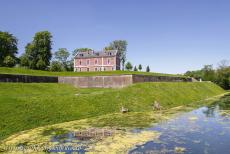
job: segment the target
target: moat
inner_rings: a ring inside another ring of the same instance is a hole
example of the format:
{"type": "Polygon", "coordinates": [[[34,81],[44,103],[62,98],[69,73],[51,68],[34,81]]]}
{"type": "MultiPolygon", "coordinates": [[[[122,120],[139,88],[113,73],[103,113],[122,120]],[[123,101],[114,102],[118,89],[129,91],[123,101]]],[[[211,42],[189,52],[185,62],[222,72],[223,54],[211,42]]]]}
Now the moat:
{"type": "MultiPolygon", "coordinates": [[[[198,108],[189,112],[183,113],[176,117],[172,119],[155,124],[151,127],[143,129],[134,129],[130,131],[136,135],[137,135],[143,132],[159,132],[160,135],[158,139],[154,138],[147,141],[143,144],[135,145],[130,149],[128,151],[129,154],[136,154],[161,153],[169,154],[178,153],[201,154],[214,154],[218,153],[225,154],[229,154],[230,152],[229,144],[230,138],[230,95],[228,95],[215,102],[210,105],[198,108]]],[[[79,144],[83,144],[83,149],[62,151],[54,150],[49,152],[63,152],[70,153],[74,152],[87,153],[87,143],[84,139],[83,141],[78,141],[79,144]]],[[[76,142],[76,138],[69,133],[64,141],[65,142],[76,142]]],[[[56,142],[60,141],[58,138],[51,139],[56,142]]],[[[63,144],[63,139],[61,141],[63,144]]]]}

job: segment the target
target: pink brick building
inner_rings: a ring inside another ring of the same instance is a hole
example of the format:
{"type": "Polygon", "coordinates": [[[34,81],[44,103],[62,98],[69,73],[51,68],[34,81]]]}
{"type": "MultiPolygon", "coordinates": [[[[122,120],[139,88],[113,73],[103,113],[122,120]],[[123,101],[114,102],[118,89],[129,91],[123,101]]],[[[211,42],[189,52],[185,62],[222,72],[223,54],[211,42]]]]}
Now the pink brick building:
{"type": "Polygon", "coordinates": [[[80,72],[85,71],[107,71],[120,70],[120,60],[117,53],[117,50],[110,50],[108,51],[102,51],[98,52],[92,51],[80,52],[75,55],[74,62],[74,71],[80,72]]]}

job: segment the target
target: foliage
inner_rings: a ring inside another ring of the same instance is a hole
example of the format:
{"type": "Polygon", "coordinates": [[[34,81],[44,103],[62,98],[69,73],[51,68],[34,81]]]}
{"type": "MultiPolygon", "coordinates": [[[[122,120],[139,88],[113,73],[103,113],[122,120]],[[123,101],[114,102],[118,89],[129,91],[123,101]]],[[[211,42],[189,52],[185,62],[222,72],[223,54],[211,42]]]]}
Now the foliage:
{"type": "Polygon", "coordinates": [[[139,71],[143,70],[142,69],[142,65],[140,63],[138,66],[139,71]]]}
{"type": "Polygon", "coordinates": [[[20,66],[25,66],[25,67],[29,66],[29,60],[28,55],[24,53],[19,59],[20,59],[20,66]]]}
{"type": "Polygon", "coordinates": [[[224,93],[224,90],[212,83],[208,82],[202,82],[190,83],[178,82],[176,83],[145,83],[137,84],[121,89],[104,89],[96,88],[76,89],[70,85],[50,83],[32,83],[28,84],[20,83],[0,83],[0,128],[1,128],[0,135],[0,140],[16,132],[41,126],[75,120],[113,113],[120,112],[121,106],[125,106],[131,112],[145,112],[152,111],[152,104],[156,99],[164,109],[184,105],[192,105],[196,104],[195,102],[206,98],[224,93]]]}
{"type": "Polygon", "coordinates": [[[188,71],[184,74],[187,76],[192,77],[198,80],[202,79],[202,74],[203,76],[202,70],[199,70],[195,71],[188,71]]]}
{"type": "Polygon", "coordinates": [[[57,52],[56,50],[55,54],[54,52],[55,58],[56,59],[63,64],[65,64],[69,56],[69,53],[67,49],[65,48],[59,48],[57,52]]]}
{"type": "Polygon", "coordinates": [[[223,88],[226,89],[230,89],[230,67],[227,60],[222,60],[219,64],[218,68],[215,71],[212,66],[213,65],[205,65],[201,70],[193,71],[188,71],[184,74],[187,76],[193,77],[198,80],[201,79],[205,81],[211,81],[218,84],[219,85],[223,88]]]}
{"type": "Polygon", "coordinates": [[[216,74],[216,83],[225,89],[230,89],[230,66],[226,67],[219,67],[221,68],[217,69],[216,74]]]}
{"type": "Polygon", "coordinates": [[[133,66],[132,66],[131,62],[127,62],[125,66],[126,70],[130,71],[131,69],[132,71],[133,66]]]}
{"type": "Polygon", "coordinates": [[[17,45],[18,39],[17,41],[16,37],[11,34],[7,32],[4,32],[0,31],[0,66],[8,66],[13,67],[11,66],[15,65],[16,61],[16,56],[18,48],[17,49],[17,45]]]}
{"type": "Polygon", "coordinates": [[[64,69],[61,63],[57,61],[52,61],[50,67],[50,71],[55,72],[59,72],[64,71],[64,69]]]}
{"type": "Polygon", "coordinates": [[[150,72],[150,67],[148,65],[146,68],[146,72],[150,72]]]}
{"type": "Polygon", "coordinates": [[[204,65],[203,69],[201,70],[203,74],[203,80],[208,81],[214,81],[215,79],[215,72],[212,65],[204,65]]]}
{"type": "Polygon", "coordinates": [[[26,66],[29,68],[34,69],[45,70],[50,65],[50,61],[52,56],[51,49],[52,42],[51,40],[52,36],[50,32],[46,31],[42,31],[36,33],[32,42],[27,44],[25,48],[25,52],[21,58],[19,59],[23,59],[22,66],[26,66]]]}
{"type": "Polygon", "coordinates": [[[55,56],[55,60],[56,58],[58,62],[59,61],[64,69],[67,70],[68,69],[67,66],[67,60],[70,54],[69,53],[67,49],[65,48],[59,48],[58,51],[57,50],[54,54],[55,56]]]}
{"type": "Polygon", "coordinates": [[[116,50],[118,51],[118,55],[121,61],[122,65],[122,69],[124,70],[126,59],[127,45],[127,41],[125,40],[116,40],[112,42],[111,41],[110,45],[104,48],[106,50],[116,50]]]}
{"type": "Polygon", "coordinates": [[[134,71],[138,71],[137,67],[135,65],[134,70],[134,71]]]}
{"type": "Polygon", "coordinates": [[[5,57],[3,62],[4,66],[11,67],[15,66],[16,62],[16,59],[10,56],[7,56],[5,57]]]}

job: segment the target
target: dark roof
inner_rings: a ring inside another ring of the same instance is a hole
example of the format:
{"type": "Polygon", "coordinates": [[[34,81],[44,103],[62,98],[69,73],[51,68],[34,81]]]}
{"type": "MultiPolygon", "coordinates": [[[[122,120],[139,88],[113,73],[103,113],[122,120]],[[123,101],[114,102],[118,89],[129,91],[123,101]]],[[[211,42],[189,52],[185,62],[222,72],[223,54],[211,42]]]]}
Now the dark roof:
{"type": "Polygon", "coordinates": [[[108,50],[106,51],[100,51],[98,52],[92,51],[78,52],[75,56],[75,58],[84,58],[99,57],[105,57],[116,56],[117,54],[117,50],[108,50]]]}

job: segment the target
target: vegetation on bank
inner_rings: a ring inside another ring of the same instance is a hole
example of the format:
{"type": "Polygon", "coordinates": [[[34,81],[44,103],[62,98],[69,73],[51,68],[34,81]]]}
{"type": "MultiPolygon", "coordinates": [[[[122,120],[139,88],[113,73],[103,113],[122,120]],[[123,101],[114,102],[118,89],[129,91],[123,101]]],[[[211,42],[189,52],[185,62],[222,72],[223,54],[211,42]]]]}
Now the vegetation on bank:
{"type": "MultiPolygon", "coordinates": [[[[77,89],[69,85],[61,84],[56,84],[34,83],[29,84],[21,83],[0,83],[0,128],[1,128],[0,135],[0,140],[12,134],[20,131],[47,125],[86,118],[120,112],[121,105],[128,108],[131,114],[135,112],[148,112],[152,111],[152,106],[154,101],[157,100],[164,109],[170,108],[183,105],[195,105],[200,103],[197,101],[224,93],[225,91],[211,82],[184,83],[179,82],[177,83],[143,83],[137,84],[121,89],[100,89],[96,88],[82,89],[77,89]]],[[[100,121],[99,125],[105,125],[108,123],[100,121]]],[[[113,125],[118,125],[115,120],[113,125]]]]}
{"type": "Polygon", "coordinates": [[[28,75],[43,76],[87,76],[104,75],[113,75],[130,74],[139,74],[146,75],[163,76],[172,76],[185,77],[182,75],[165,74],[163,73],[147,72],[127,71],[107,71],[89,72],[54,72],[38,70],[35,70],[23,68],[14,68],[4,67],[0,67],[0,74],[24,74],[28,75]]]}
{"type": "Polygon", "coordinates": [[[230,64],[228,60],[222,60],[218,65],[218,66],[215,70],[212,65],[206,65],[200,70],[192,71],[188,71],[184,74],[187,76],[190,76],[195,78],[199,80],[207,81],[211,81],[217,84],[223,88],[227,90],[230,89],[230,64]]]}

